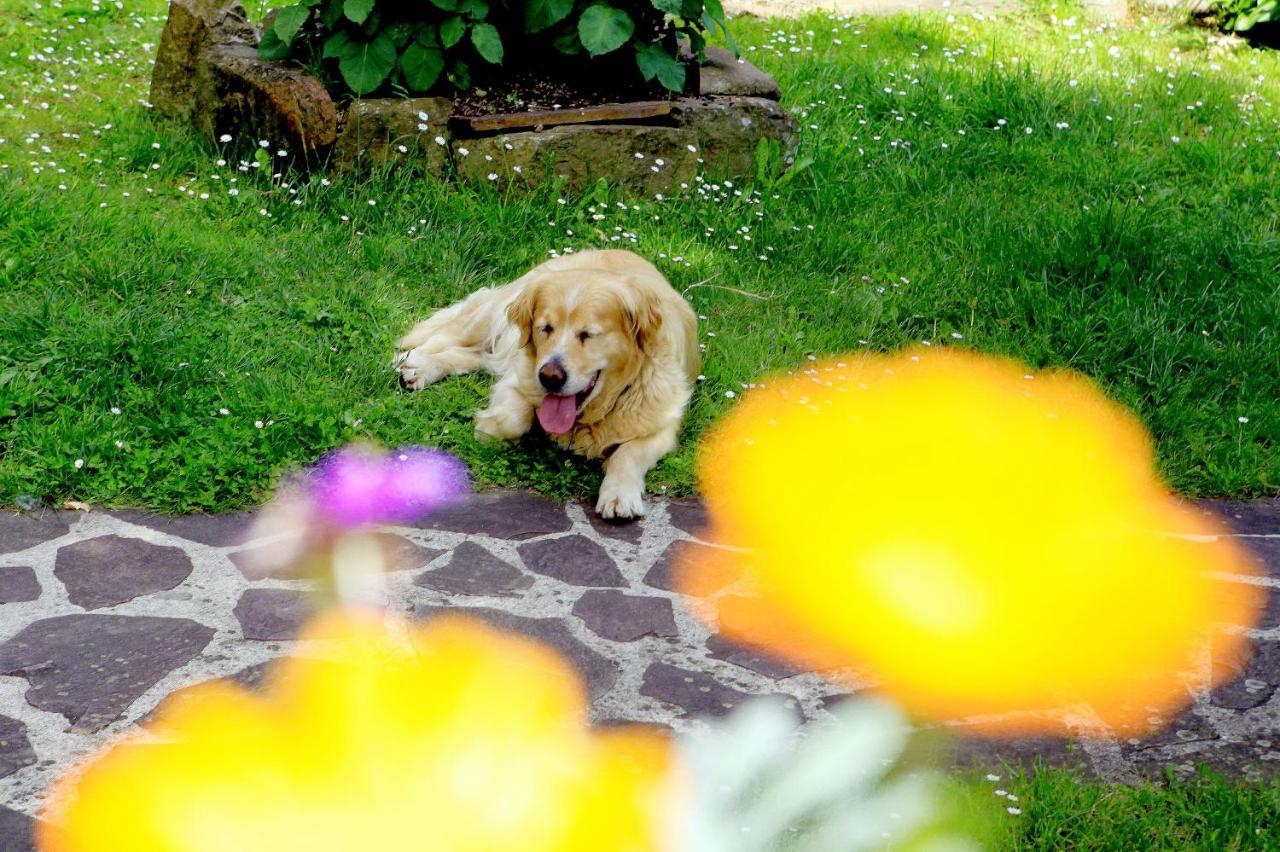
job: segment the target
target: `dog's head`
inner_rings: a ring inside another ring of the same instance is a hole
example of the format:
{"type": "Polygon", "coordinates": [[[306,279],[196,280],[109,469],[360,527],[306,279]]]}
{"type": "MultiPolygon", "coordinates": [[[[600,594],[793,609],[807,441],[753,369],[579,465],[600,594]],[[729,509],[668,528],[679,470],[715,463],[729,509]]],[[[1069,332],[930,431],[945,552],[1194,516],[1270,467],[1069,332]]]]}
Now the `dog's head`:
{"type": "Polygon", "coordinates": [[[648,292],[625,276],[602,270],[576,270],[547,273],[529,284],[508,309],[508,320],[524,332],[526,346],[533,351],[536,379],[545,395],[538,409],[539,422],[549,434],[568,433],[587,409],[607,396],[616,398],[637,370],[661,322],[661,316],[648,292]]]}

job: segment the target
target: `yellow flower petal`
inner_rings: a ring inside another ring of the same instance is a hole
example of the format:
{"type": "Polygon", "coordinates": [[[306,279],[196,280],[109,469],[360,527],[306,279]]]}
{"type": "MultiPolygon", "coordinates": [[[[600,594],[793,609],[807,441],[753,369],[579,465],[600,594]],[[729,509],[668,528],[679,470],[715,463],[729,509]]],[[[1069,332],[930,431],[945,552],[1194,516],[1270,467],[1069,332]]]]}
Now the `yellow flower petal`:
{"type": "Polygon", "coordinates": [[[666,739],[641,728],[594,734],[586,726],[586,696],[577,674],[554,653],[538,644],[457,618],[438,618],[421,627],[401,629],[377,617],[331,616],[312,627],[306,638],[318,641],[319,657],[290,659],[275,670],[263,697],[222,682],[186,690],[166,704],[150,732],[127,739],[54,788],[40,847],[58,852],[108,848],[144,852],[155,850],[398,850],[643,850],[659,848],[672,809],[672,760],[666,739]]]}
{"type": "Polygon", "coordinates": [[[1262,597],[1257,587],[1209,578],[1211,572],[1245,579],[1254,569],[1248,557],[1211,520],[1170,496],[1154,471],[1152,448],[1140,424],[1081,377],[1065,373],[1032,373],[1019,364],[951,350],[916,350],[892,357],[852,356],[772,381],[748,394],[707,440],[698,468],[715,539],[748,550],[745,556],[690,557],[683,588],[693,593],[715,587],[726,560],[744,563],[761,596],[732,596],[719,600],[721,629],[811,666],[858,666],[913,711],[935,719],[1030,710],[1022,727],[1061,731],[1063,714],[1082,701],[1113,727],[1142,729],[1150,717],[1186,701],[1189,680],[1211,642],[1219,678],[1238,665],[1244,642],[1221,627],[1253,623],[1262,597]]]}

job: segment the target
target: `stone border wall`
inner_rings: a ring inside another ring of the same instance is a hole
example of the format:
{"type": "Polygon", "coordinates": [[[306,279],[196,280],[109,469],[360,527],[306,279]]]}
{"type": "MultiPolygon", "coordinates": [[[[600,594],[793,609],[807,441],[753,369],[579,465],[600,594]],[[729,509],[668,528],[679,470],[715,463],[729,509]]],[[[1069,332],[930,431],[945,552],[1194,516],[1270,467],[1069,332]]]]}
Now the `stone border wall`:
{"type": "Polygon", "coordinates": [[[708,49],[708,64],[701,69],[699,96],[676,99],[669,114],[640,122],[575,124],[466,138],[451,131],[452,101],[443,97],[356,100],[345,105],[336,103],[320,82],[295,63],[257,59],[258,30],[248,22],[243,5],[225,0],[171,0],[168,19],[160,43],[151,88],[151,106],[164,115],[191,120],[211,142],[225,137],[263,139],[289,152],[296,165],[340,172],[404,161],[420,163],[431,176],[510,188],[560,181],[570,190],[579,190],[601,178],[631,190],[650,194],[673,191],[693,183],[695,175],[739,178],[756,174],[756,151],[762,139],[777,143],[782,169],[794,160],[798,131],[796,121],[780,106],[777,82],[756,68],[720,49],[708,49]]]}

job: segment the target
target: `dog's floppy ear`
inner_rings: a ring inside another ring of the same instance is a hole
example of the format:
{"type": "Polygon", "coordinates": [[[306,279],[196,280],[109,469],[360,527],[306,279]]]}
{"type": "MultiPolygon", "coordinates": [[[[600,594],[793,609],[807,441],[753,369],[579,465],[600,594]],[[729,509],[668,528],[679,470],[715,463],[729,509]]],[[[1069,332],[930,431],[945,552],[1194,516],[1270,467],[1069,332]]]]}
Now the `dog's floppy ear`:
{"type": "Polygon", "coordinates": [[[642,292],[630,291],[623,296],[623,314],[628,330],[633,336],[640,350],[646,351],[662,323],[662,317],[658,309],[657,302],[650,296],[642,292]]]}
{"type": "Polygon", "coordinates": [[[509,322],[520,329],[523,335],[523,346],[532,347],[534,343],[533,336],[533,324],[537,308],[538,288],[536,283],[531,282],[525,286],[520,294],[509,306],[507,310],[507,317],[509,322]]]}

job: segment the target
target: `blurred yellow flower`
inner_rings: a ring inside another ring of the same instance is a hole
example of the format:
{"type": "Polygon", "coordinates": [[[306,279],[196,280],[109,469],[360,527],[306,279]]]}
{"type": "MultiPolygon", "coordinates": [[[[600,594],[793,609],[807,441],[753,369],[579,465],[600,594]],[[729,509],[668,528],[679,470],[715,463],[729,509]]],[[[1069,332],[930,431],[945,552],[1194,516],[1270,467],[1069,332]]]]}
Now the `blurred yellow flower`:
{"type": "Polygon", "coordinates": [[[672,760],[666,739],[642,728],[594,733],[587,728],[586,697],[577,674],[554,653],[536,644],[459,618],[440,618],[414,629],[370,615],[326,617],[306,637],[323,640],[321,658],[293,658],[274,671],[266,696],[256,696],[222,682],[181,692],[164,707],[150,732],[125,740],[55,787],[39,842],[43,850],[272,850],[549,850],[646,850],[660,847],[672,809],[672,760]]]}
{"type": "MultiPolygon", "coordinates": [[[[1021,365],[958,351],[924,349],[889,357],[852,356],[773,380],[747,395],[706,441],[698,466],[714,539],[748,552],[690,556],[682,571],[684,590],[701,595],[723,584],[727,566],[741,568],[760,595],[724,595],[716,600],[720,629],[802,663],[822,667],[858,667],[913,712],[936,720],[1021,712],[1016,728],[1061,732],[1065,715],[1086,704],[1113,728],[1135,731],[1187,700],[1187,687],[1222,678],[1246,649],[1244,639],[1222,627],[1255,623],[1262,590],[1243,582],[1254,569],[1249,557],[1202,514],[1171,497],[1154,471],[1152,447],[1138,422],[1077,374],[1031,372],[1021,365]]],[[[1015,723],[987,720],[994,731],[1015,723]]]]}

